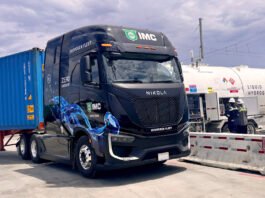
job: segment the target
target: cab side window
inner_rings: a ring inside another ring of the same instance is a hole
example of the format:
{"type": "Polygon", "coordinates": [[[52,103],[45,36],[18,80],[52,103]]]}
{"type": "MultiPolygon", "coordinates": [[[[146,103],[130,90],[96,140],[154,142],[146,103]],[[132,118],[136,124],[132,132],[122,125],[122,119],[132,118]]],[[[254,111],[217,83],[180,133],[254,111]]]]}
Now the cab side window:
{"type": "Polygon", "coordinates": [[[99,76],[98,63],[97,58],[92,56],[91,59],[91,68],[92,82],[90,83],[95,84],[99,84],[99,76]]]}
{"type": "Polygon", "coordinates": [[[78,62],[73,69],[71,77],[71,84],[74,86],[79,86],[80,84],[80,65],[78,62]]]}
{"type": "Polygon", "coordinates": [[[97,58],[96,54],[92,54],[88,55],[83,55],[80,61],[80,75],[82,83],[85,86],[99,86],[100,79],[99,76],[99,67],[97,58]]]}

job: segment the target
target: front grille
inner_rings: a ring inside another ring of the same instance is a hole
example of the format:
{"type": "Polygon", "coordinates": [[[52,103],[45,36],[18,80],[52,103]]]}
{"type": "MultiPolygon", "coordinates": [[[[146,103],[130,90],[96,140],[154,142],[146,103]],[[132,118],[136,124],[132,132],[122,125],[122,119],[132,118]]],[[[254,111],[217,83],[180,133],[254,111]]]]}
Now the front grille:
{"type": "Polygon", "coordinates": [[[178,99],[174,97],[170,97],[172,98],[139,98],[134,100],[133,102],[138,118],[141,123],[142,126],[147,127],[158,127],[177,124],[178,123],[180,119],[178,107],[178,99]]]}

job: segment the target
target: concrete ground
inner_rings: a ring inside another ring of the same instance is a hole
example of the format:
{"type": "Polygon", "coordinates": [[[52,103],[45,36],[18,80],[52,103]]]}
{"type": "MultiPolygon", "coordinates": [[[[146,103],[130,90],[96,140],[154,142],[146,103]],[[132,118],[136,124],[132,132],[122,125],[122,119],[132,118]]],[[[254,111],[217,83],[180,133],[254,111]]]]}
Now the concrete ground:
{"type": "Polygon", "coordinates": [[[240,172],[214,168],[172,160],[160,167],[148,166],[101,173],[97,179],[86,179],[79,175],[77,171],[70,169],[72,167],[50,162],[37,165],[30,162],[32,161],[23,161],[18,157],[14,147],[9,147],[7,152],[0,152],[0,198],[13,197],[75,197],[95,197],[99,198],[124,197],[128,198],[133,197],[170,197],[174,198],[179,197],[218,197],[222,198],[231,197],[247,198],[252,197],[265,197],[265,177],[255,173],[240,172]]]}

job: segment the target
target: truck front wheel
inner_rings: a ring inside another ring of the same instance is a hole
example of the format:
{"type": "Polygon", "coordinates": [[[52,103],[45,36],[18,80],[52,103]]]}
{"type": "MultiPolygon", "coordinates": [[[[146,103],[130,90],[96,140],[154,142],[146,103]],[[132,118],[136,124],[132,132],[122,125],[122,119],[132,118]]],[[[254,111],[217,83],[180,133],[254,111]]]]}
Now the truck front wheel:
{"type": "Polygon", "coordinates": [[[96,155],[94,150],[91,145],[87,136],[82,136],[77,142],[75,150],[75,155],[76,163],[78,170],[83,176],[91,178],[95,177],[96,173],[97,156],[96,155]]]}
{"type": "Polygon", "coordinates": [[[30,148],[29,150],[30,135],[28,134],[21,134],[19,143],[17,149],[18,149],[18,153],[20,157],[24,160],[26,160],[30,159],[30,150],[29,152],[30,148]]]}

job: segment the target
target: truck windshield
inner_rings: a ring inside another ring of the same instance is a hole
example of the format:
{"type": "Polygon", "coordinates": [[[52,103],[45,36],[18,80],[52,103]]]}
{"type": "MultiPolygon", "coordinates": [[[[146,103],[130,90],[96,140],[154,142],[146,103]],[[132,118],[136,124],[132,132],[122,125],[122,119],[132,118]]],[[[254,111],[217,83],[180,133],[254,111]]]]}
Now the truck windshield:
{"type": "Polygon", "coordinates": [[[160,60],[155,60],[147,59],[149,60],[139,59],[130,59],[122,57],[120,58],[108,58],[104,56],[104,60],[107,70],[108,75],[108,79],[112,82],[135,83],[170,83],[181,82],[180,74],[179,73],[176,60],[172,57],[166,59],[160,60]]]}

